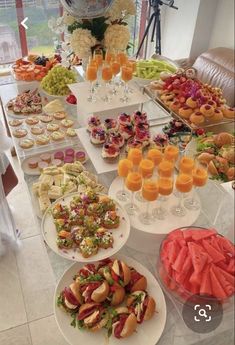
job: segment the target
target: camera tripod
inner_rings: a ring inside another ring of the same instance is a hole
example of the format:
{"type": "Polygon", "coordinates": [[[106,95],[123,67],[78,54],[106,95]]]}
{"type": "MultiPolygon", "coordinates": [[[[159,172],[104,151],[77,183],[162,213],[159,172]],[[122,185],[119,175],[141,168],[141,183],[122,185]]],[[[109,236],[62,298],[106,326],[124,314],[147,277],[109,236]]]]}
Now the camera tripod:
{"type": "Polygon", "coordinates": [[[153,9],[153,12],[150,18],[143,37],[139,46],[138,50],[136,54],[136,58],[137,58],[143,46],[145,40],[149,33],[152,23],[153,25],[152,27],[151,42],[154,42],[154,39],[156,39],[156,43],[155,50],[156,54],[162,55],[161,54],[161,17],[160,6],[164,4],[175,9],[179,9],[177,7],[173,6],[174,2],[173,0],[168,1],[168,3],[166,3],[160,0],[149,0],[150,7],[154,8],[153,9]]]}

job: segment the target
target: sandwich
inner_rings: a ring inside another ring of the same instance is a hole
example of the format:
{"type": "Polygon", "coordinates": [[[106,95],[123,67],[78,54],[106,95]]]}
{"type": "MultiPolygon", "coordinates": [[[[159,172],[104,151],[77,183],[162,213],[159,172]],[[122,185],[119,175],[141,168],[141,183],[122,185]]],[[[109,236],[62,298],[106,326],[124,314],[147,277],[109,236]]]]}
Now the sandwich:
{"type": "Polygon", "coordinates": [[[141,291],[134,291],[127,299],[127,306],[129,311],[135,314],[138,323],[141,323],[152,318],[154,314],[156,306],[155,300],[152,297],[148,296],[147,292],[141,291]]]}
{"type": "Polygon", "coordinates": [[[101,267],[100,270],[101,273],[108,281],[111,284],[115,282],[124,287],[130,282],[131,276],[131,272],[129,267],[123,261],[119,260],[115,260],[110,262],[107,266],[101,267]]]}
{"type": "Polygon", "coordinates": [[[77,277],[76,282],[79,282],[80,288],[80,290],[84,299],[85,303],[89,303],[93,302],[100,303],[104,301],[105,301],[108,296],[109,292],[109,285],[107,281],[103,279],[102,275],[95,273],[93,273],[84,278],[80,277],[77,277]]]}
{"type": "Polygon", "coordinates": [[[131,277],[130,281],[126,287],[126,289],[128,292],[141,291],[145,291],[147,288],[147,279],[133,268],[131,268],[131,277]]]}
{"type": "Polygon", "coordinates": [[[78,283],[76,282],[75,282],[71,284],[70,285],[69,287],[65,287],[63,291],[61,293],[57,300],[57,304],[58,306],[62,306],[65,310],[69,312],[73,312],[78,311],[78,308],[83,304],[83,300],[82,296],[80,292],[80,288],[78,283]]]}
{"type": "Polygon", "coordinates": [[[116,315],[113,317],[112,324],[112,335],[119,339],[124,338],[131,336],[136,329],[137,325],[137,321],[136,316],[132,313],[129,312],[128,308],[125,307],[115,308],[116,315]]]}
{"type": "Polygon", "coordinates": [[[108,316],[106,312],[104,307],[101,304],[97,303],[84,303],[79,309],[79,311],[77,315],[77,319],[79,324],[79,328],[84,329],[86,329],[93,332],[97,331],[104,327],[107,324],[108,320],[108,316]]]}

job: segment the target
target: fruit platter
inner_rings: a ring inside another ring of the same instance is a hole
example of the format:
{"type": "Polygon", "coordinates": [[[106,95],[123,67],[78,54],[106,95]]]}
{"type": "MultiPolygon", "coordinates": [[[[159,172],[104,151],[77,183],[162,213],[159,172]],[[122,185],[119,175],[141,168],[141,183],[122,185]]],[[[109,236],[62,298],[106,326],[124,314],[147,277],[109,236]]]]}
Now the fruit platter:
{"type": "Polygon", "coordinates": [[[204,301],[215,298],[219,301],[224,302],[234,295],[235,271],[234,261],[235,251],[234,245],[225,237],[221,235],[214,229],[208,229],[195,227],[189,228],[180,228],[173,231],[167,235],[161,245],[160,254],[158,265],[159,276],[163,285],[168,292],[184,303],[189,298],[195,295],[201,297],[204,301]]]}
{"type": "Polygon", "coordinates": [[[94,192],[90,187],[86,191],[74,193],[62,197],[57,200],[48,208],[43,217],[41,226],[43,237],[50,248],[57,254],[67,259],[80,262],[87,262],[104,259],[120,250],[129,237],[130,227],[129,219],[125,211],[121,208],[117,202],[105,195],[94,192]]]}
{"type": "Polygon", "coordinates": [[[109,343],[111,345],[116,345],[122,343],[129,345],[133,344],[140,345],[145,342],[149,345],[155,345],[158,341],[163,331],[166,320],[166,307],[164,295],[157,281],[154,277],[146,268],[136,261],[128,257],[120,255],[116,255],[105,260],[84,265],[77,263],[70,267],[61,278],[57,286],[55,293],[55,304],[54,309],[57,323],[64,336],[71,345],[79,343],[86,343],[90,345],[109,343]]]}
{"type": "Polygon", "coordinates": [[[19,59],[17,60],[16,61],[12,67],[13,73],[14,76],[17,81],[41,81],[46,75],[51,68],[60,62],[60,59],[58,55],[56,55],[52,58],[48,58],[44,56],[32,55],[27,56],[29,57],[19,59]]]}

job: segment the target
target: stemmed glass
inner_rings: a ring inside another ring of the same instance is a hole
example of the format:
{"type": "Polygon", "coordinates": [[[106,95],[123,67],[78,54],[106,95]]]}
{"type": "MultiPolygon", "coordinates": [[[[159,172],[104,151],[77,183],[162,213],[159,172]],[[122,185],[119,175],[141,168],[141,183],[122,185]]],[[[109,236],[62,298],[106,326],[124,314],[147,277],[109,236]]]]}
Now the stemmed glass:
{"type": "Polygon", "coordinates": [[[101,74],[101,69],[103,62],[103,51],[100,49],[95,49],[94,51],[93,58],[94,60],[97,64],[97,72],[98,76],[97,81],[95,85],[96,88],[100,87],[101,85],[99,82],[99,81],[101,74]]]}
{"type": "MultiPolygon", "coordinates": [[[[158,168],[158,174],[159,176],[168,178],[172,177],[172,176],[174,169],[174,163],[171,161],[169,161],[164,159],[159,163],[158,168]]],[[[164,201],[166,201],[166,197],[162,195],[159,199],[159,200],[164,201]]]]}
{"type": "Polygon", "coordinates": [[[129,99],[127,95],[128,91],[128,83],[131,79],[132,80],[133,75],[133,71],[131,67],[126,67],[128,66],[124,65],[121,68],[121,78],[124,82],[124,89],[123,96],[124,97],[120,98],[121,102],[126,103],[130,100],[129,99]]]}
{"type": "Polygon", "coordinates": [[[152,215],[149,210],[150,204],[150,202],[152,202],[156,200],[158,196],[158,185],[156,181],[149,179],[148,179],[144,181],[142,188],[142,196],[146,201],[146,210],[139,215],[139,219],[142,224],[148,225],[152,223],[153,222],[153,218],[152,215]]]}
{"type": "MultiPolygon", "coordinates": [[[[179,164],[179,172],[191,175],[195,165],[194,159],[188,156],[184,156],[180,159],[179,164]]],[[[177,198],[180,197],[180,191],[179,193],[176,189],[174,193],[174,194],[177,198]]]]}
{"type": "MultiPolygon", "coordinates": [[[[173,191],[173,178],[171,177],[163,177],[159,176],[161,177],[158,180],[158,187],[159,193],[160,195],[165,197],[170,195],[173,191]]],[[[162,206],[162,201],[164,200],[159,199],[159,206],[154,209],[152,213],[154,217],[160,220],[164,220],[167,214],[167,210],[162,206]]]]}
{"type": "Polygon", "coordinates": [[[133,165],[133,170],[137,170],[140,163],[143,157],[142,152],[140,149],[136,148],[133,148],[128,151],[128,159],[132,161],[133,165]]]}
{"type": "Polygon", "coordinates": [[[112,59],[110,64],[111,66],[113,77],[113,85],[112,94],[116,94],[117,92],[117,91],[115,83],[116,76],[120,73],[120,64],[116,59],[112,59]]]}
{"type": "Polygon", "coordinates": [[[200,204],[196,197],[196,189],[202,187],[207,183],[208,177],[208,166],[207,162],[203,163],[196,162],[196,167],[192,170],[193,186],[193,190],[190,198],[188,198],[184,201],[184,205],[187,209],[192,210],[197,210],[200,208],[200,204]]]}
{"type": "Polygon", "coordinates": [[[185,174],[183,173],[179,173],[179,175],[177,176],[175,185],[177,190],[180,192],[181,192],[178,203],[176,205],[172,206],[171,211],[172,214],[178,217],[182,217],[185,216],[186,212],[185,208],[183,206],[183,193],[187,193],[191,191],[193,186],[193,179],[192,175],[185,174]]]}
{"type": "MultiPolygon", "coordinates": [[[[144,179],[148,179],[148,178],[152,177],[154,168],[154,164],[151,160],[147,159],[142,159],[139,164],[138,170],[142,177],[144,182],[144,179]]],[[[141,201],[139,202],[144,202],[145,200],[143,197],[141,192],[137,192],[135,196],[136,200],[141,201]]]]}
{"type": "Polygon", "coordinates": [[[130,203],[125,205],[125,208],[127,212],[129,215],[133,215],[137,213],[139,209],[137,205],[134,202],[134,192],[136,192],[140,190],[142,186],[142,179],[141,175],[137,172],[129,172],[128,174],[125,182],[127,189],[131,191],[131,199],[130,203]]]}
{"type": "Polygon", "coordinates": [[[123,184],[122,189],[117,192],[116,195],[117,199],[121,201],[126,201],[130,199],[130,195],[128,191],[126,191],[125,186],[125,180],[129,172],[131,172],[132,168],[133,168],[133,164],[129,159],[123,158],[119,160],[118,167],[118,174],[123,180],[123,184]]]}
{"type": "Polygon", "coordinates": [[[108,92],[109,84],[112,79],[112,70],[110,66],[110,65],[107,64],[102,67],[102,78],[105,83],[106,89],[106,93],[104,97],[102,98],[105,103],[110,102],[111,98],[108,96],[108,92]]]}
{"type": "Polygon", "coordinates": [[[153,149],[148,150],[146,158],[151,160],[151,162],[152,160],[155,166],[156,169],[157,167],[161,162],[163,158],[163,155],[161,151],[157,149],[153,148],[153,149]]]}
{"type": "Polygon", "coordinates": [[[105,62],[109,64],[111,63],[111,61],[115,58],[115,54],[114,51],[113,51],[109,49],[107,49],[105,55],[105,62]]]}
{"type": "Polygon", "coordinates": [[[87,99],[90,102],[95,102],[96,100],[95,96],[94,95],[95,90],[94,87],[94,82],[97,78],[97,67],[93,65],[89,64],[88,65],[86,71],[86,78],[89,82],[90,80],[90,93],[87,99]]]}
{"type": "Polygon", "coordinates": [[[116,55],[117,59],[122,67],[124,65],[127,63],[128,59],[126,52],[127,51],[121,50],[119,51],[118,51],[116,55]]]}

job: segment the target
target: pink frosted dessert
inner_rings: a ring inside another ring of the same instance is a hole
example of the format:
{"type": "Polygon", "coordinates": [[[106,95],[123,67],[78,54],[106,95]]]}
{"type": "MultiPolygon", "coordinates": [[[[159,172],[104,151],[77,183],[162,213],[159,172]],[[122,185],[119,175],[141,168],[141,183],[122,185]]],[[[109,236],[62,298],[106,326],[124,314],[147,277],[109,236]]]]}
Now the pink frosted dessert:
{"type": "Polygon", "coordinates": [[[91,132],[90,139],[93,144],[98,145],[103,144],[105,142],[106,138],[106,134],[104,129],[100,127],[95,127],[97,128],[93,128],[91,132]]]}
{"type": "Polygon", "coordinates": [[[132,121],[134,125],[136,125],[141,124],[139,123],[146,124],[147,122],[147,114],[143,112],[143,113],[139,111],[137,111],[133,113],[131,119],[132,117],[132,121]]]}
{"type": "Polygon", "coordinates": [[[75,153],[74,149],[70,148],[69,148],[65,150],[65,156],[70,156],[74,158],[75,153]]]}
{"type": "Polygon", "coordinates": [[[118,124],[117,120],[109,118],[107,120],[106,118],[103,124],[103,127],[106,132],[106,133],[115,132],[118,130],[118,124]]]}
{"type": "Polygon", "coordinates": [[[91,116],[88,121],[88,125],[87,129],[90,133],[91,132],[93,128],[98,127],[101,125],[101,121],[99,117],[97,116],[91,116]]]}
{"type": "Polygon", "coordinates": [[[64,161],[64,163],[74,163],[74,157],[70,156],[65,156],[64,161]]]}
{"type": "Polygon", "coordinates": [[[130,115],[125,114],[127,113],[123,113],[118,116],[118,120],[120,125],[127,125],[131,124],[131,119],[130,115]]]}
{"type": "Polygon", "coordinates": [[[136,131],[135,138],[136,140],[142,142],[143,146],[145,147],[149,145],[150,141],[150,135],[149,130],[144,128],[145,127],[136,127],[136,131]]]}
{"type": "Polygon", "coordinates": [[[125,141],[121,133],[110,133],[107,141],[109,143],[115,145],[120,148],[124,146],[125,141]]]}
{"type": "Polygon", "coordinates": [[[62,151],[58,151],[54,153],[54,159],[59,159],[63,161],[64,159],[64,152],[62,151]]]}
{"type": "Polygon", "coordinates": [[[76,152],[75,156],[75,160],[78,161],[80,161],[82,164],[86,159],[86,157],[85,152],[81,151],[77,151],[79,152],[76,152]]]}
{"type": "Polygon", "coordinates": [[[132,125],[130,124],[128,125],[120,125],[120,126],[119,130],[124,139],[127,140],[131,137],[134,136],[134,130],[132,125]]]}

